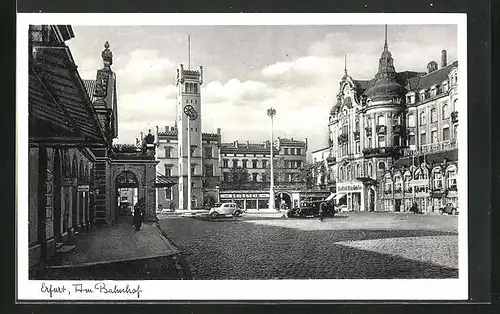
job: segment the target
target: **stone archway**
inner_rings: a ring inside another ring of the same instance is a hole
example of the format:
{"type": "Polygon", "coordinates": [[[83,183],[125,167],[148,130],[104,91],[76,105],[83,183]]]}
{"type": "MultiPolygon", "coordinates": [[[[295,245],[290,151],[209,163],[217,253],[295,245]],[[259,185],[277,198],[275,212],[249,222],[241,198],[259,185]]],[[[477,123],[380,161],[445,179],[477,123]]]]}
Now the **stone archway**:
{"type": "Polygon", "coordinates": [[[117,172],[113,180],[114,186],[113,190],[114,192],[112,200],[115,209],[114,211],[115,219],[119,219],[120,216],[131,216],[133,213],[133,209],[138,200],[143,197],[139,174],[132,170],[128,169],[117,172]]]}
{"type": "Polygon", "coordinates": [[[282,201],[284,201],[284,207],[285,205],[287,209],[292,208],[292,198],[289,192],[277,192],[275,198],[275,208],[278,209],[282,209],[283,203],[282,201]]]}

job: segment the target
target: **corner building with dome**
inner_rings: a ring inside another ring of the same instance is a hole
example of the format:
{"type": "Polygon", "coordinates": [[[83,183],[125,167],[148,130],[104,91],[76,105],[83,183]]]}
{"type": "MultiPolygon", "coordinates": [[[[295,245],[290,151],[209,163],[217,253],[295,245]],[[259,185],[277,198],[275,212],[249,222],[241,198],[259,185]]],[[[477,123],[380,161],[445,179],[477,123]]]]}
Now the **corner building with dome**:
{"type": "Polygon", "coordinates": [[[396,72],[392,55],[388,48],[386,27],[383,51],[379,60],[378,72],[372,80],[356,80],[349,76],[346,69],[343,77],[340,82],[340,89],[329,117],[330,156],[328,160],[329,175],[336,181],[337,201],[347,205],[347,210],[362,211],[408,211],[413,204],[417,204],[419,211],[425,213],[437,212],[439,208],[451,203],[457,209],[458,144],[457,139],[458,117],[458,60],[448,64],[446,49],[441,52],[440,66],[435,60],[428,63],[426,72],[408,71],[396,72]]]}

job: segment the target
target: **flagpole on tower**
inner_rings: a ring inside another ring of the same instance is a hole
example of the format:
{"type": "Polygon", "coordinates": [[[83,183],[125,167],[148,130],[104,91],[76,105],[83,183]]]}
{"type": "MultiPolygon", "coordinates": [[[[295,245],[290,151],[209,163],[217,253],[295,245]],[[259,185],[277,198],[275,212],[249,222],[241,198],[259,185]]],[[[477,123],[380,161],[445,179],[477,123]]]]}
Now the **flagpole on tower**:
{"type": "Polygon", "coordinates": [[[188,70],[190,70],[190,54],[191,56],[190,51],[190,34],[188,34],[188,70]]]}

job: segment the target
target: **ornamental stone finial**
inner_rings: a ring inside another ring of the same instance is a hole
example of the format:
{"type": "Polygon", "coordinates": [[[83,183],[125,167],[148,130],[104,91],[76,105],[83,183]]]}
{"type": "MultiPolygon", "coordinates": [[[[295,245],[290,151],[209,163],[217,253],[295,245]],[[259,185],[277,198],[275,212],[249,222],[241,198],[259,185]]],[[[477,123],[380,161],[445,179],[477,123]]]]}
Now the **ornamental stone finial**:
{"type": "Polygon", "coordinates": [[[105,48],[102,52],[101,56],[102,56],[104,66],[108,68],[109,67],[112,65],[112,61],[113,55],[110,49],[109,50],[110,45],[108,41],[106,41],[104,45],[104,49],[105,48]]]}

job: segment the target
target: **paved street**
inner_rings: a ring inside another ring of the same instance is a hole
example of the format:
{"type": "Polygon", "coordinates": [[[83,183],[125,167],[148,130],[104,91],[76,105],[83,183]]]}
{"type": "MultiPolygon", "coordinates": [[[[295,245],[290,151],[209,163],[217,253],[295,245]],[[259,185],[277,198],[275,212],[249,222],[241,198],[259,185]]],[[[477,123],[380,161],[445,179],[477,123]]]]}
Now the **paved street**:
{"type": "Polygon", "coordinates": [[[195,218],[160,218],[160,227],[170,240],[183,251],[192,279],[285,279],[398,278],[457,278],[458,272],[457,216],[420,215],[397,213],[359,213],[342,213],[321,223],[316,219],[286,219],[252,216],[235,219],[230,218],[213,221],[195,218]]]}

